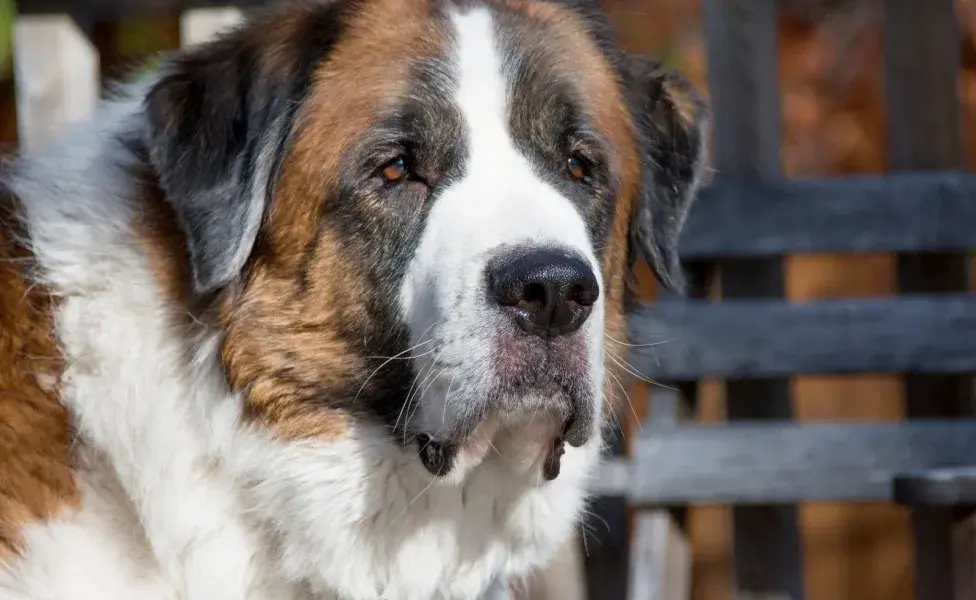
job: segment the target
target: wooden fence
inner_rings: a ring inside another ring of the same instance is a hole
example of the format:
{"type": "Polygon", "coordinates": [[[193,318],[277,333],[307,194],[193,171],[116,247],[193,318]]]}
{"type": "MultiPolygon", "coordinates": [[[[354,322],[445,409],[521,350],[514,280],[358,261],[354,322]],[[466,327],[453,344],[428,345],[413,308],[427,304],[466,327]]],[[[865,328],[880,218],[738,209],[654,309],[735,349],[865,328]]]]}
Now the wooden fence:
{"type": "MultiPolygon", "coordinates": [[[[969,291],[970,253],[976,246],[976,177],[963,173],[962,130],[955,80],[960,60],[952,0],[885,1],[887,118],[890,176],[800,182],[781,178],[776,0],[703,0],[714,124],[716,181],[704,194],[689,222],[682,248],[688,270],[699,284],[696,297],[686,300],[668,298],[633,312],[631,328],[635,345],[669,343],[635,348],[630,360],[637,371],[667,382],[680,393],[657,388],[648,399],[651,417],[627,459],[620,443],[597,484],[601,496],[595,506],[602,541],[587,558],[591,600],[685,600],[689,593],[690,547],[683,527],[685,504],[718,501],[734,505],[736,597],[798,600],[805,595],[795,503],[813,500],[896,500],[896,480],[909,475],[906,501],[926,504],[927,469],[976,463],[976,420],[954,418],[972,412],[972,373],[976,372],[976,303],[969,291]],[[797,373],[903,372],[911,415],[931,419],[891,425],[793,424],[787,378],[797,373]],[[783,256],[791,252],[898,252],[901,298],[792,304],[784,302],[783,256]],[[718,427],[690,426],[699,379],[724,378],[730,423],[718,427]],[[628,505],[641,508],[630,525],[626,513],[628,505]]],[[[90,115],[101,93],[99,54],[89,36],[91,22],[154,12],[181,11],[180,43],[195,44],[242,17],[240,10],[201,0],[21,0],[15,34],[18,135],[23,151],[30,153],[62,127],[90,115]]],[[[919,507],[913,522],[918,544],[918,600],[973,600],[974,543],[957,509],[919,507]]],[[[944,504],[976,504],[959,486],[941,492],[944,504]]],[[[957,472],[949,481],[967,481],[957,472]]]]}
{"type": "Polygon", "coordinates": [[[795,503],[813,501],[900,501],[913,505],[916,552],[916,595],[919,600],[976,599],[976,554],[969,506],[975,504],[970,470],[929,471],[976,463],[976,419],[948,420],[973,413],[973,377],[976,372],[976,303],[970,290],[970,254],[976,246],[976,176],[963,174],[963,126],[956,85],[961,55],[953,0],[884,1],[888,176],[793,182],[781,178],[776,0],[703,0],[710,94],[715,115],[715,181],[691,217],[682,246],[683,258],[700,283],[715,282],[712,290],[700,285],[699,298],[685,301],[670,299],[636,310],[629,323],[637,348],[631,359],[637,371],[670,383],[683,393],[656,392],[651,395],[651,419],[630,458],[605,470],[605,490],[615,490],[647,510],[638,511],[630,556],[630,600],[687,598],[688,545],[683,540],[681,513],[666,508],[697,502],[733,504],[735,598],[801,599],[805,590],[795,503]],[[902,373],[910,416],[930,418],[902,424],[792,424],[788,377],[796,374],[902,373]],[[784,302],[783,256],[792,252],[897,252],[901,297],[858,301],[784,302]],[[724,378],[729,423],[715,428],[679,423],[694,408],[697,379],[724,378]]]}

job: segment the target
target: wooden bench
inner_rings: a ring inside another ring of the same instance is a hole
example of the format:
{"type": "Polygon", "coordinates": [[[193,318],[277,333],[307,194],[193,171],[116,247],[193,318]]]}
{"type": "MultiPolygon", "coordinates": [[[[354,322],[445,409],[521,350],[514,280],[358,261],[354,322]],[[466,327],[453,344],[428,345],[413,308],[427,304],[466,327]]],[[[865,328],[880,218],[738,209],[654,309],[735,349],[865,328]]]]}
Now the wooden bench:
{"type": "MultiPolygon", "coordinates": [[[[976,538],[971,508],[976,505],[976,419],[971,418],[976,357],[976,301],[969,283],[969,254],[976,246],[976,175],[963,173],[961,118],[956,84],[960,55],[953,0],[931,0],[924,3],[884,2],[889,173],[879,176],[800,181],[784,179],[780,172],[778,58],[775,0],[703,0],[711,102],[713,106],[716,178],[691,215],[682,244],[683,258],[694,281],[718,280],[721,302],[706,299],[703,284],[687,299],[667,298],[638,308],[630,317],[633,369],[678,390],[653,389],[647,421],[628,458],[616,457],[607,464],[597,485],[607,497],[596,504],[606,508],[614,495],[639,508],[630,543],[628,600],[684,600],[689,597],[689,545],[685,538],[680,507],[695,503],[733,504],[735,598],[802,599],[805,590],[795,504],[810,501],[892,501],[913,507],[918,600],[971,600],[976,597],[976,538]],[[904,374],[909,421],[885,424],[799,423],[791,420],[788,377],[799,374],[834,374],[863,372],[904,374]],[[784,301],[783,255],[821,252],[897,252],[901,295],[889,298],[791,303],[784,301]],[[725,380],[728,423],[715,426],[686,422],[695,407],[696,382],[706,377],[725,380]]],[[[591,600],[623,600],[623,592],[590,585],[591,600]]],[[[599,518],[620,521],[620,506],[599,518]]]]}

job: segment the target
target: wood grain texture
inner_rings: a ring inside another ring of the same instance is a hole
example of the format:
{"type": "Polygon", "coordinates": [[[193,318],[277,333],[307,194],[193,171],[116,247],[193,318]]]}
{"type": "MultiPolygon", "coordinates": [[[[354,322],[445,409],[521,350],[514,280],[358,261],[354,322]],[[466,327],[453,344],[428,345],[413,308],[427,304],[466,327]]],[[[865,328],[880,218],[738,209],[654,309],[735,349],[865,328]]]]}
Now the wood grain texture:
{"type": "Polygon", "coordinates": [[[924,295],[852,300],[828,300],[793,304],[774,300],[734,300],[715,304],[702,301],[662,302],[641,306],[630,314],[631,339],[636,346],[630,360],[636,369],[652,378],[675,379],[709,376],[741,379],[801,374],[918,372],[923,373],[966,373],[976,369],[976,353],[972,352],[976,331],[976,297],[960,295],[924,295]]]}
{"type": "Polygon", "coordinates": [[[976,175],[958,172],[944,173],[916,173],[803,180],[771,181],[725,180],[707,188],[689,218],[681,243],[681,256],[687,260],[715,259],[725,257],[773,257],[790,253],[834,252],[896,252],[967,251],[976,245],[976,175]]]}
{"type": "Polygon", "coordinates": [[[634,461],[614,464],[611,470],[628,472],[629,477],[615,477],[613,482],[601,482],[604,490],[616,485],[618,493],[630,495],[635,502],[652,505],[666,505],[678,502],[756,504],[807,501],[892,501],[895,493],[895,478],[901,474],[954,465],[967,465],[976,451],[976,420],[931,420],[903,423],[838,423],[799,424],[772,420],[738,422],[735,426],[704,425],[647,429],[637,443],[634,461]]]}

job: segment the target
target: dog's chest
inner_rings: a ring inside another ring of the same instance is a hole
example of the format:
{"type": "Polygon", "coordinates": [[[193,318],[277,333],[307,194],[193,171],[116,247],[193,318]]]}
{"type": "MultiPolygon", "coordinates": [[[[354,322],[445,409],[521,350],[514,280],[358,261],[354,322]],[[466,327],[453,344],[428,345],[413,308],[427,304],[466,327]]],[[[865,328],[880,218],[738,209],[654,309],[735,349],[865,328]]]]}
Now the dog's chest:
{"type": "Polygon", "coordinates": [[[388,443],[363,438],[302,449],[263,447],[263,459],[254,461],[244,478],[254,513],[271,526],[280,559],[275,565],[285,579],[309,581],[310,587],[325,597],[346,599],[437,600],[480,598],[493,580],[524,576],[548,559],[574,530],[573,524],[583,505],[582,482],[597,459],[596,447],[574,448],[567,453],[562,477],[543,486],[533,486],[512,475],[511,465],[496,457],[470,472],[463,485],[426,478],[415,458],[392,450],[388,443]]]}

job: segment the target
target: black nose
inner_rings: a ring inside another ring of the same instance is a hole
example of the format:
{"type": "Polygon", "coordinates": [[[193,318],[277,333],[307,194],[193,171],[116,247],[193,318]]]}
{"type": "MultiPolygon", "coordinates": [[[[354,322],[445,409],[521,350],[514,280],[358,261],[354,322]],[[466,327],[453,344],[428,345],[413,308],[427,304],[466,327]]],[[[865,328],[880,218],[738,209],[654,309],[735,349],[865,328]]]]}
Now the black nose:
{"type": "Polygon", "coordinates": [[[488,268],[488,287],[490,296],[507,311],[518,326],[525,332],[545,338],[568,334],[577,331],[589,316],[593,305],[599,297],[599,285],[592,270],[586,261],[572,253],[553,249],[540,249],[527,251],[523,250],[494,261],[488,268]]]}

